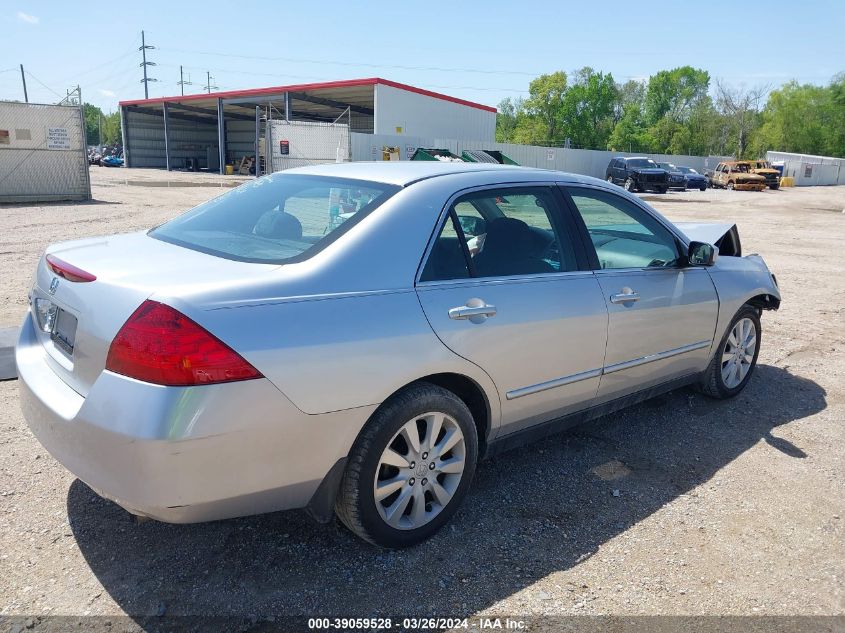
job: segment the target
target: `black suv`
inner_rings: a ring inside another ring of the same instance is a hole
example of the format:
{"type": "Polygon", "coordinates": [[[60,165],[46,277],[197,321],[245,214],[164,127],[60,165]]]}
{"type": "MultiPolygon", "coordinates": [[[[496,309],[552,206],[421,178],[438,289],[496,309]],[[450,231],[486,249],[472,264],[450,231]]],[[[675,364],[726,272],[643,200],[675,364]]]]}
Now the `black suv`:
{"type": "Polygon", "coordinates": [[[665,194],[669,187],[669,174],[666,170],[661,168],[651,159],[644,157],[616,157],[611,160],[606,170],[606,181],[621,185],[628,191],[643,191],[650,189],[665,194]]]}

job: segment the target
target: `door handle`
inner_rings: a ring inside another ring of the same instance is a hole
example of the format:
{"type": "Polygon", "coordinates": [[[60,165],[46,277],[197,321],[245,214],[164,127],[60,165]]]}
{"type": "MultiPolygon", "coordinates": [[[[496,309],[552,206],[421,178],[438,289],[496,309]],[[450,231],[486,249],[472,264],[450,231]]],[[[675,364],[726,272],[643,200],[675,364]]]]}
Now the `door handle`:
{"type": "Polygon", "coordinates": [[[486,304],[483,300],[473,298],[468,301],[466,305],[452,308],[448,312],[449,318],[455,320],[468,320],[474,323],[480,323],[497,314],[497,310],[495,306],[486,304]]]}
{"type": "Polygon", "coordinates": [[[611,303],[618,304],[624,304],[630,302],[638,301],[640,299],[640,295],[631,289],[626,287],[627,288],[623,288],[621,293],[611,295],[610,298],[611,303]]]}

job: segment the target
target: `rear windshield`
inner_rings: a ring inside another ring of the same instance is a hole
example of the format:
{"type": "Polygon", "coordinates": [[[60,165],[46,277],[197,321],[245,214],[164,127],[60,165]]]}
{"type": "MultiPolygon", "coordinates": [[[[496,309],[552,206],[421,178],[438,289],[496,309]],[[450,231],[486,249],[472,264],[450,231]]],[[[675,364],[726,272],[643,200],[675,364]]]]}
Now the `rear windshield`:
{"type": "Polygon", "coordinates": [[[150,231],[149,235],[157,239],[232,260],[259,263],[291,263],[308,259],[336,239],[397,191],[399,187],[382,183],[337,178],[276,173],[255,180],[198,206],[184,214],[150,231]]]}

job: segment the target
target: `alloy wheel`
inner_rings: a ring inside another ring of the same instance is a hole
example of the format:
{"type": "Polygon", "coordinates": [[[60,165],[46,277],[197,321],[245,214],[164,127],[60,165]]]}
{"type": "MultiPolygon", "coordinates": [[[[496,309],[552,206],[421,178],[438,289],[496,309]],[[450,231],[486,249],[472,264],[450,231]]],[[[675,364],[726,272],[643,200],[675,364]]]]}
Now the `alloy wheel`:
{"type": "Polygon", "coordinates": [[[380,457],[373,484],[374,497],[377,509],[382,519],[393,528],[403,530],[416,529],[430,522],[448,505],[457,490],[463,476],[466,460],[466,445],[464,436],[458,423],[450,416],[441,412],[429,412],[406,422],[392,438],[380,457]]]}
{"type": "Polygon", "coordinates": [[[750,370],[754,359],[757,340],[756,328],[752,320],[748,318],[743,318],[736,322],[727,339],[722,353],[721,366],[721,377],[726,387],[733,389],[739,386],[745,378],[750,370]]]}

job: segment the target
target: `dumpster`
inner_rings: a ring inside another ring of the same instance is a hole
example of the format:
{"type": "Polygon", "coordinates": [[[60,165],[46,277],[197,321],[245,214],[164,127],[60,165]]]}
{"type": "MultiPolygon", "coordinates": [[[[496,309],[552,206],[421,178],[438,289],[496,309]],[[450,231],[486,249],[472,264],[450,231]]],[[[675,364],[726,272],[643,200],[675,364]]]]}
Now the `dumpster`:
{"type": "Polygon", "coordinates": [[[411,160],[426,161],[457,162],[464,162],[461,158],[454,154],[449,149],[425,148],[418,148],[411,157],[411,160]]]}
{"type": "Polygon", "coordinates": [[[474,162],[493,163],[511,165],[519,165],[517,163],[498,150],[463,150],[461,158],[467,162],[474,162]]]}

